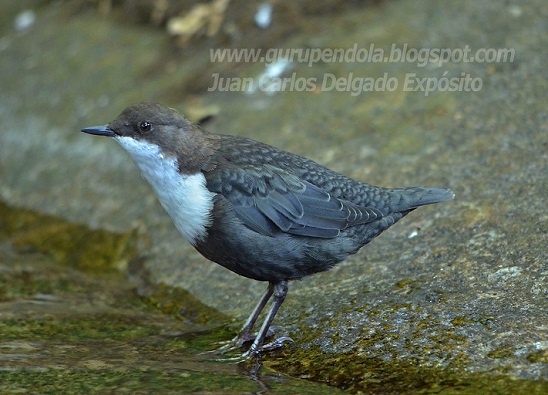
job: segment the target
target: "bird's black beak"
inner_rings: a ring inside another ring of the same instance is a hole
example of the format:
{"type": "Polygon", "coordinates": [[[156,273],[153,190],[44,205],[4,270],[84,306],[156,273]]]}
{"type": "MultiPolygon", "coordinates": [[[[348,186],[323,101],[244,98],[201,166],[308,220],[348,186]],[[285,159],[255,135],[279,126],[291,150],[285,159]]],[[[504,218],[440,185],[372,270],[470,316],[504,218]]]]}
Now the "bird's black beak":
{"type": "Polygon", "coordinates": [[[103,125],[105,126],[97,126],[85,128],[81,130],[82,132],[95,135],[111,137],[115,137],[116,135],[113,130],[108,127],[108,125],[103,125]]]}

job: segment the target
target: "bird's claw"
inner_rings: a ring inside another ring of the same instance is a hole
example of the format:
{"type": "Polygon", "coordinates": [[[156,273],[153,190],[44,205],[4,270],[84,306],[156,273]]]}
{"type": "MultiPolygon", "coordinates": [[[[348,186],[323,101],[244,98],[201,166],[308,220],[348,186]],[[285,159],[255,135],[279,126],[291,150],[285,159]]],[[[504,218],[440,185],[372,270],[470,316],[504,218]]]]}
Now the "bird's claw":
{"type": "MultiPolygon", "coordinates": [[[[247,333],[243,332],[238,334],[238,335],[215,350],[215,352],[223,353],[233,351],[241,348],[244,344],[248,342],[252,342],[256,339],[257,335],[256,333],[247,333]]],[[[274,335],[274,331],[280,327],[270,327],[267,332],[267,337],[270,337],[274,335]]],[[[284,339],[288,339],[294,341],[287,337],[282,337],[269,344],[275,343],[277,340],[284,339]]],[[[278,346],[274,348],[279,348],[278,346]]]]}
{"type": "Polygon", "coordinates": [[[293,343],[295,341],[288,336],[283,336],[271,342],[261,346],[257,348],[253,343],[249,350],[242,355],[242,359],[249,359],[259,355],[264,352],[268,352],[284,347],[284,342],[289,342],[293,343]]]}

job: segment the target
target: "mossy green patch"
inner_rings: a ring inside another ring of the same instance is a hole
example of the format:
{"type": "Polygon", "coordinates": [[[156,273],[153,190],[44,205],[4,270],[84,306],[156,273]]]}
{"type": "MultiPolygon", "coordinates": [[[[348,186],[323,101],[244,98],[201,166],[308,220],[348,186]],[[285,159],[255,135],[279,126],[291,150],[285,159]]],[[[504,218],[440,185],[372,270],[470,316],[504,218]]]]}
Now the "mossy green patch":
{"type": "Polygon", "coordinates": [[[496,358],[494,359],[502,358],[506,358],[512,356],[516,351],[514,347],[510,346],[500,346],[496,348],[487,353],[488,358],[496,358]]]}
{"type": "MultiPolygon", "coordinates": [[[[18,299],[35,297],[37,295],[57,295],[72,294],[83,292],[86,288],[86,280],[81,274],[76,271],[59,271],[48,257],[32,255],[32,259],[33,265],[29,265],[26,260],[18,256],[9,256],[9,270],[4,270],[0,275],[0,302],[5,302],[18,299]]],[[[7,258],[0,253],[0,262],[7,258]]]]}
{"type": "Polygon", "coordinates": [[[538,350],[538,351],[531,353],[527,356],[527,360],[532,363],[543,363],[548,364],[548,350],[538,350]]]}
{"type": "Polygon", "coordinates": [[[0,321],[0,332],[3,340],[41,340],[45,339],[57,341],[63,340],[102,339],[125,339],[139,337],[152,334],[157,331],[155,328],[148,327],[132,320],[131,317],[125,317],[121,315],[107,314],[102,315],[84,316],[78,316],[77,319],[72,318],[68,319],[59,318],[49,319],[4,320],[0,321]]]}
{"type": "Polygon", "coordinates": [[[271,388],[279,393],[319,394],[336,393],[337,389],[280,375],[264,369],[259,373],[256,367],[238,365],[217,359],[227,357],[221,354],[205,353],[235,335],[226,324],[228,317],[209,308],[184,291],[166,286],[148,284],[148,276],[140,277],[139,292],[135,292],[135,285],[129,282],[121,275],[108,275],[85,272],[62,265],[50,254],[21,254],[10,248],[10,240],[0,246],[0,295],[2,299],[2,311],[0,323],[0,358],[5,369],[0,369],[0,393],[39,393],[46,394],[69,393],[166,393],[218,392],[241,393],[258,392],[271,388]],[[160,314],[158,308],[168,313],[160,314]]]}
{"type": "Polygon", "coordinates": [[[148,284],[147,288],[142,297],[144,302],[162,311],[163,313],[173,315],[182,320],[187,324],[198,325],[226,322],[230,319],[228,316],[216,310],[205,305],[199,300],[187,291],[181,288],[171,287],[164,284],[148,284]]]}
{"type": "Polygon", "coordinates": [[[463,369],[467,362],[464,357],[459,358],[450,366],[446,368],[439,368],[435,366],[426,366],[418,361],[412,359],[387,361],[376,357],[371,358],[357,351],[343,354],[328,354],[317,348],[312,348],[305,350],[293,350],[282,360],[268,362],[268,366],[275,369],[297,377],[302,377],[334,386],[355,393],[404,394],[430,394],[437,393],[462,395],[467,394],[475,395],[480,393],[507,394],[545,394],[548,387],[547,381],[520,380],[505,376],[486,373],[469,373],[463,369]]]}
{"type": "MultiPolygon", "coordinates": [[[[470,340],[462,333],[462,327],[468,325],[488,327],[489,316],[471,316],[466,314],[443,320],[424,315],[421,307],[411,303],[398,303],[393,299],[381,303],[366,305],[360,313],[378,322],[375,330],[365,327],[348,352],[348,347],[352,342],[340,321],[348,318],[335,313],[332,323],[320,326],[333,328],[330,338],[333,344],[326,348],[317,346],[317,339],[326,338],[321,329],[313,330],[304,326],[300,330],[301,337],[295,339],[297,344],[306,344],[306,347],[297,347],[285,352],[283,358],[268,360],[267,366],[290,375],[324,383],[355,393],[409,394],[420,393],[467,394],[488,393],[521,393],[542,394],[546,393],[548,381],[520,380],[504,374],[513,368],[511,364],[488,372],[471,372],[470,367],[475,363],[461,350],[470,340]],[[406,322],[402,329],[388,324],[393,315],[405,313],[406,322]],[[342,346],[346,351],[336,349],[342,346]]],[[[395,290],[407,295],[420,288],[416,280],[403,280],[395,284],[395,290]]],[[[505,358],[517,351],[511,347],[499,347],[488,355],[492,358],[505,358]]],[[[530,354],[527,359],[533,363],[546,361],[546,351],[530,354]]],[[[307,321],[303,318],[296,321],[307,321]]]]}
{"type": "Polygon", "coordinates": [[[421,284],[418,280],[410,278],[406,278],[399,281],[395,283],[396,288],[403,290],[407,293],[410,293],[415,290],[419,290],[422,288],[417,284],[421,284]]]}
{"type": "Polygon", "coordinates": [[[58,263],[74,267],[85,271],[102,272],[118,271],[126,267],[129,260],[135,257],[137,251],[135,246],[136,232],[116,233],[103,230],[94,230],[84,225],[71,223],[59,217],[48,215],[27,209],[11,207],[0,201],[0,240],[8,239],[14,247],[21,251],[39,252],[53,257],[58,263]]]}
{"type": "Polygon", "coordinates": [[[76,370],[57,370],[14,372],[0,372],[0,392],[7,393],[75,394],[88,393],[130,393],[134,394],[163,393],[263,393],[270,392],[275,393],[312,395],[341,393],[337,389],[318,385],[304,381],[281,377],[273,374],[253,377],[242,374],[217,374],[210,372],[193,371],[191,366],[187,370],[183,369],[175,370],[149,369],[80,371],[76,370]]]}
{"type": "Polygon", "coordinates": [[[257,385],[243,377],[228,377],[220,375],[213,375],[201,372],[181,371],[175,372],[171,371],[151,370],[141,371],[137,370],[123,371],[86,371],[50,370],[43,372],[32,372],[0,373],[0,390],[4,393],[20,393],[24,392],[48,394],[69,393],[152,393],[168,390],[172,393],[185,393],[205,391],[222,391],[227,387],[236,392],[249,392],[257,390],[257,385]]]}

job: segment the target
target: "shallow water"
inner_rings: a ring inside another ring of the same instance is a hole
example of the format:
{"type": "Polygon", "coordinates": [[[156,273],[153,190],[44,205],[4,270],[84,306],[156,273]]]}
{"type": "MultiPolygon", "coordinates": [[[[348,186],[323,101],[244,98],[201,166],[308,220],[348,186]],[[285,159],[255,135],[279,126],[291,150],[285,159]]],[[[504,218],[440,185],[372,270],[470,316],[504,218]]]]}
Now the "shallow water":
{"type": "MultiPolygon", "coordinates": [[[[140,277],[138,282],[129,281],[116,267],[94,268],[78,267],[75,259],[61,260],[57,249],[68,250],[71,244],[57,246],[50,237],[49,251],[40,251],[41,245],[34,242],[45,238],[47,229],[64,227],[65,236],[74,239],[75,230],[88,231],[87,239],[95,250],[109,250],[113,245],[93,237],[98,232],[67,223],[61,219],[2,205],[0,260],[0,393],[17,393],[146,392],[271,393],[333,393],[336,389],[289,377],[263,366],[259,360],[244,361],[239,358],[241,351],[224,354],[214,351],[235,335],[232,319],[200,303],[184,291],[149,284],[140,277]]],[[[128,240],[113,233],[107,236],[123,246],[128,240]]],[[[131,253],[118,258],[136,260],[136,255],[131,253]]],[[[78,243],[80,254],[85,254],[86,244],[78,243]]],[[[130,271],[135,275],[138,269],[132,267],[130,271]]]]}

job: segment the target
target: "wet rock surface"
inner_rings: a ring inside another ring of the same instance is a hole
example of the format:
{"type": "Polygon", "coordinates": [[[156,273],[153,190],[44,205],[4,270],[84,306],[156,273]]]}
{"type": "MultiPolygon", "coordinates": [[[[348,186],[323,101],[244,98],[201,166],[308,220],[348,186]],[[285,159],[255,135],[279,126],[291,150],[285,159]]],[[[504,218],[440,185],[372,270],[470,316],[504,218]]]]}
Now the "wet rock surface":
{"type": "MultiPolygon", "coordinates": [[[[264,92],[206,92],[215,71],[234,77],[257,77],[264,69],[263,63],[231,64],[210,62],[208,46],[231,45],[216,38],[195,38],[190,45],[179,47],[158,27],[127,22],[115,12],[103,16],[94,8],[28,2],[3,10],[0,46],[0,113],[4,122],[0,136],[0,197],[5,203],[54,215],[101,230],[132,235],[137,253],[153,283],[183,289],[219,313],[236,318],[230,325],[239,327],[266,286],[237,276],[202,258],[180,237],[127,156],[113,142],[80,134],[80,127],[107,123],[129,104],[140,100],[160,101],[201,118],[208,111],[216,115],[204,126],[214,132],[245,135],[306,156],[349,176],[382,186],[438,185],[450,187],[457,196],[453,202],[417,210],[358,253],[330,271],[290,285],[290,293],[275,322],[296,342],[283,360],[265,361],[279,370],[350,390],[371,389],[400,392],[410,388],[496,389],[502,392],[543,391],[547,377],[547,234],[546,217],[548,122],[546,107],[546,5],[533,1],[510,6],[494,2],[392,2],[300,18],[292,35],[272,33],[277,41],[268,41],[268,31],[254,31],[253,46],[262,33],[264,46],[289,47],[349,48],[353,46],[386,48],[403,42],[414,48],[514,48],[513,62],[475,63],[455,62],[418,68],[416,62],[322,62],[312,65],[293,63],[284,75],[323,80],[327,75],[381,78],[385,72],[400,83],[393,92],[306,91],[264,92]],[[426,78],[458,77],[463,73],[482,80],[481,90],[473,92],[408,91],[402,86],[410,74],[426,78]],[[35,22],[17,30],[12,23],[24,9],[34,10],[35,22]]],[[[30,340],[13,336],[8,347],[35,347],[30,340]]],[[[234,39],[237,47],[246,47],[246,35],[234,39]]],[[[39,319],[35,310],[20,323],[39,319]]],[[[40,232],[28,236],[36,247],[40,232]]],[[[73,228],[45,227],[54,233],[73,228]]],[[[20,252],[2,259],[11,263],[20,252]]],[[[0,310],[5,323],[7,310],[0,310]]]]}

